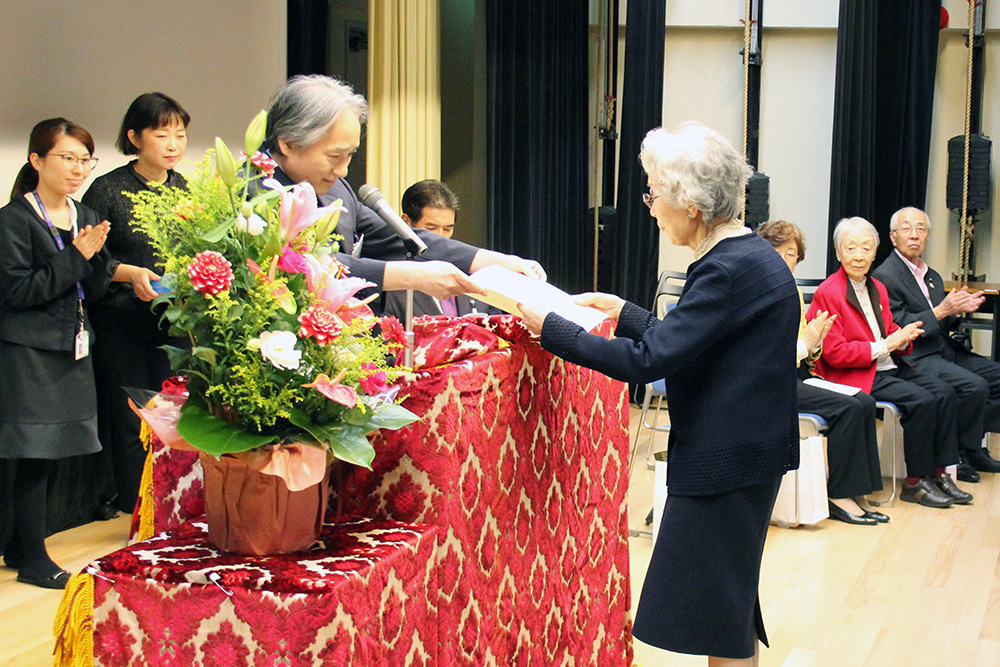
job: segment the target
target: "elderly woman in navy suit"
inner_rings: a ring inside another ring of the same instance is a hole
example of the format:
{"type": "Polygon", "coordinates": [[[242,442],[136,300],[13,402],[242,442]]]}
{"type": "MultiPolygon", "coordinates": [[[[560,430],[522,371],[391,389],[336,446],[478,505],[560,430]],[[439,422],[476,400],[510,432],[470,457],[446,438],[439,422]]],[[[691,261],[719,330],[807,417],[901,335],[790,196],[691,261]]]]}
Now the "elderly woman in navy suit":
{"type": "Polygon", "coordinates": [[[665,378],[671,421],[668,461],[669,494],[637,612],[633,633],[640,640],[671,651],[708,656],[709,665],[749,665],[756,664],[760,642],[767,643],[757,592],[761,559],[768,523],[782,474],[798,464],[798,429],[796,405],[796,345],[800,308],[795,284],[789,269],[768,242],[751,233],[737,217],[743,207],[745,184],[751,172],[742,156],[716,131],[689,122],[674,133],[659,128],[647,134],[639,154],[651,189],[644,197],[658,226],[673,244],[694,250],[684,290],[675,308],[662,321],[641,307],[608,294],[579,295],[576,302],[598,308],[618,322],[613,340],[589,334],[556,314],[526,303],[523,307],[525,325],[540,335],[543,347],[568,360],[632,383],[665,378]]]}
{"type": "Polygon", "coordinates": [[[285,186],[308,181],[316,191],[321,207],[341,198],[346,211],[341,214],[335,232],[343,237],[337,259],[347,266],[353,275],[374,283],[379,291],[417,289],[441,299],[468,292],[486,293],[465,275],[487,265],[498,264],[533,278],[545,279],[545,272],[537,262],[478,248],[422,230],[416,232],[429,248],[417,261],[407,261],[407,252],[401,241],[372,210],[362,205],[346,179],[351,159],[359,147],[362,125],[368,114],[367,102],[347,85],[331,77],[320,75],[299,75],[288,80],[276,94],[268,113],[266,142],[272,157],[278,165],[273,177],[285,186]]]}

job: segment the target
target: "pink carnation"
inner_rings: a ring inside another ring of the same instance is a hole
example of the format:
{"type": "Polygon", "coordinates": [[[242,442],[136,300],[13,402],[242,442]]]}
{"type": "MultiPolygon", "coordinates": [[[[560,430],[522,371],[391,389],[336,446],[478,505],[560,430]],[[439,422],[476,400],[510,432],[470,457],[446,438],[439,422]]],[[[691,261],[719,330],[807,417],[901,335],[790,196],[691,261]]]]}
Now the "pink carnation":
{"type": "Polygon", "coordinates": [[[250,158],[250,162],[268,177],[272,176],[277,166],[277,163],[265,153],[258,151],[250,158]]]}
{"type": "Polygon", "coordinates": [[[300,315],[298,319],[301,326],[299,333],[299,337],[314,337],[321,348],[336,339],[340,334],[342,327],[337,317],[321,306],[313,305],[305,312],[300,315]]]}
{"type": "Polygon", "coordinates": [[[278,268],[288,273],[306,273],[308,267],[307,262],[305,257],[288,246],[284,246],[279,260],[277,264],[278,268]]]}
{"type": "Polygon", "coordinates": [[[188,266],[188,274],[194,289],[208,297],[230,289],[234,276],[230,262],[220,253],[216,251],[206,250],[196,255],[188,266]]]}
{"type": "Polygon", "coordinates": [[[385,392],[388,388],[386,373],[384,371],[372,372],[370,371],[376,371],[378,367],[374,364],[370,362],[362,363],[362,370],[368,371],[359,378],[359,385],[365,393],[372,396],[385,392]]]}

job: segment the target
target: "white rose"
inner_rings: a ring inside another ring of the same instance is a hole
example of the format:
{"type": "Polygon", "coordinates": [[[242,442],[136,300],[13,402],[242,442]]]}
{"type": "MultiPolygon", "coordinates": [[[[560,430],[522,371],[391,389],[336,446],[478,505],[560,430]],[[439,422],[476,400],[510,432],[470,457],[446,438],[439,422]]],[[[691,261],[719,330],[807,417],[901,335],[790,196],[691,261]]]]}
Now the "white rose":
{"type": "Polygon", "coordinates": [[[251,214],[248,222],[246,217],[239,215],[235,224],[236,228],[244,233],[248,233],[253,236],[257,236],[261,234],[267,226],[267,222],[256,214],[251,214]]]}
{"type": "Polygon", "coordinates": [[[295,349],[297,338],[295,332],[285,331],[265,331],[260,334],[259,345],[262,356],[278,369],[296,370],[300,364],[302,351],[295,349]]]}

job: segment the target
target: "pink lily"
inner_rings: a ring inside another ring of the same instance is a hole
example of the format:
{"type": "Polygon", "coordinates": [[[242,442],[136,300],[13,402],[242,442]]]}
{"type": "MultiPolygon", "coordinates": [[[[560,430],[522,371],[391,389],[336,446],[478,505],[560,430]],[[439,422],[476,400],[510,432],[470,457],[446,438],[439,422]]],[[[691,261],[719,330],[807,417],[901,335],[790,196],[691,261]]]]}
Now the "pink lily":
{"type": "Polygon", "coordinates": [[[374,284],[361,278],[354,277],[338,279],[328,276],[317,297],[326,301],[328,310],[335,312],[339,310],[359,291],[367,287],[374,287],[374,284]]]}
{"type": "Polygon", "coordinates": [[[338,210],[344,211],[343,207],[333,204],[323,207],[318,207],[316,194],[311,184],[306,182],[295,185],[288,192],[276,179],[264,179],[263,185],[278,192],[281,200],[280,219],[280,229],[283,239],[286,243],[290,242],[303,230],[309,227],[324,217],[338,210]]]}
{"type": "Polygon", "coordinates": [[[314,388],[329,399],[350,408],[354,407],[358,401],[358,397],[355,388],[338,383],[344,376],[346,372],[342,371],[332,380],[325,374],[321,374],[316,377],[312,383],[304,384],[302,386],[308,388],[314,388]]]}

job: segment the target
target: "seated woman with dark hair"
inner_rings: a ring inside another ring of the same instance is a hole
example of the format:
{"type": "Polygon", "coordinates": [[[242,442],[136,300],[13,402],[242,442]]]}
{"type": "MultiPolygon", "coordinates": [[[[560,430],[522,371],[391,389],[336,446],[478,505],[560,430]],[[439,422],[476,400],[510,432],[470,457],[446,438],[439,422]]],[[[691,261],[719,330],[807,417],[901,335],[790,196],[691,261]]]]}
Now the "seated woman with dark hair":
{"type": "Polygon", "coordinates": [[[901,356],[910,353],[913,340],[923,332],[920,320],[901,328],[892,320],[886,287],[868,275],[879,243],[878,232],[866,219],[855,217],[841,220],[834,230],[833,239],[841,268],[822,283],[815,293],[806,318],[811,320],[824,310],[836,316],[816,363],[816,372],[827,380],[859,388],[877,399],[895,404],[901,412],[907,475],[901,494],[902,500],[938,508],[971,503],[972,495],[961,490],[944,468],[959,461],[956,431],[957,397],[952,389],[938,378],[919,372],[901,356]]]}
{"type": "MultiPolygon", "coordinates": [[[[869,395],[860,391],[849,395],[807,384],[803,381],[812,375],[812,368],[822,349],[824,340],[837,316],[820,311],[807,324],[803,308],[798,334],[797,357],[800,371],[797,391],[799,412],[819,415],[829,424],[827,453],[829,472],[827,488],[831,518],[855,525],[872,525],[890,520],[888,516],[871,508],[864,497],[882,488],[876,429],[876,401],[869,395]]],[[[806,255],[803,235],[797,226],[785,221],[772,221],[759,226],[757,234],[772,244],[793,272],[806,255]]]]}

